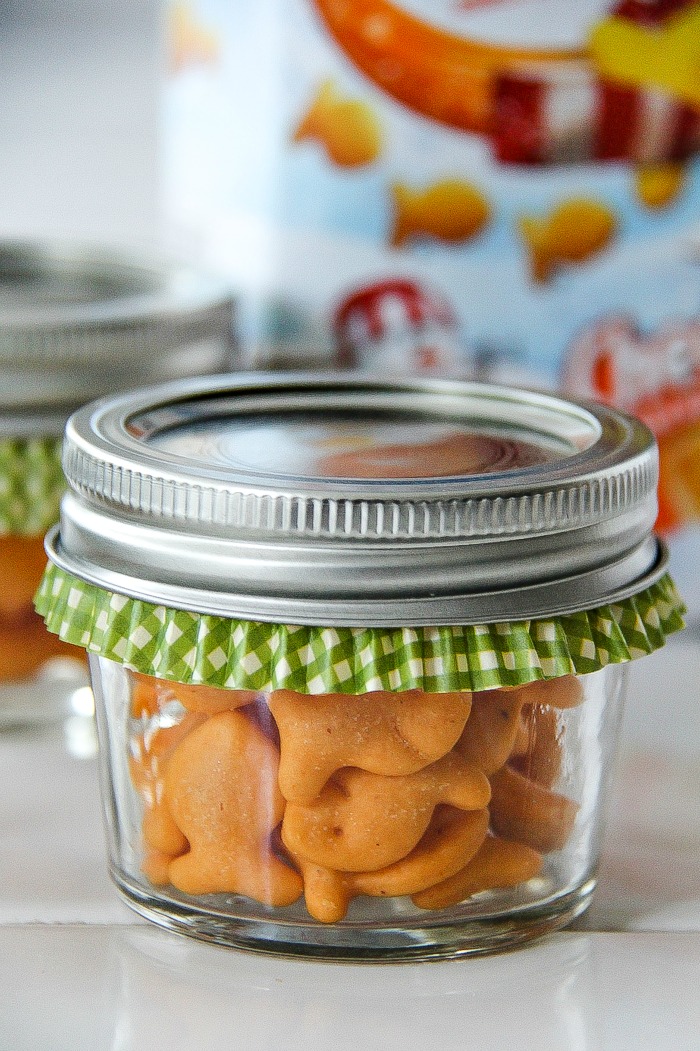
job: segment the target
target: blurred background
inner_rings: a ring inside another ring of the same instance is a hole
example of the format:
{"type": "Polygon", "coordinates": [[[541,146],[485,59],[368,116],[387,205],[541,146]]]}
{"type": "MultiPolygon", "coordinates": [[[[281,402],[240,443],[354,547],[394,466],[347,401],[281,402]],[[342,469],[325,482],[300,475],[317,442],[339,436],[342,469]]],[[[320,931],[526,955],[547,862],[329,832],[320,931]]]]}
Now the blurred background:
{"type": "Polygon", "coordinates": [[[158,239],[158,125],[164,49],[161,4],[149,0],[0,0],[0,91],[3,102],[0,108],[0,235],[61,238],[108,242],[115,245],[152,244],[158,239]]]}

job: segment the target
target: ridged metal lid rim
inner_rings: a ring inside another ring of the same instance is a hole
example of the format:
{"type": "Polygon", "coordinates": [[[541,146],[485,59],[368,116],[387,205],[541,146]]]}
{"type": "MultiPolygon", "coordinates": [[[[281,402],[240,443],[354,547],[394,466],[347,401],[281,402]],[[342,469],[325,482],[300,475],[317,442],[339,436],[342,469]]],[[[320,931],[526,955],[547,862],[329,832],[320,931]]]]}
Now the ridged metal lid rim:
{"type": "Polygon", "coordinates": [[[121,512],[137,510],[157,520],[204,530],[230,529],[252,533],[307,536],[327,538],[406,539],[493,537],[575,529],[625,513],[655,491],[657,474],[653,463],[636,463],[613,478],[595,478],[565,486],[520,495],[414,501],[410,504],[378,499],[300,496],[261,490],[231,492],[223,487],[199,485],[183,493],[180,481],[162,473],[150,474],[115,464],[107,465],[70,445],[64,455],[64,470],[73,491],[121,512]]]}
{"type": "Polygon", "coordinates": [[[0,309],[0,363],[53,367],[69,363],[102,362],[114,364],[112,359],[122,355],[135,361],[149,347],[165,349],[173,344],[193,343],[211,336],[213,326],[219,332],[230,320],[233,307],[232,289],[221,279],[195,270],[186,264],[135,251],[107,250],[84,246],[22,241],[0,241],[0,277],[13,266],[36,274],[60,272],[62,268],[116,283],[120,275],[134,286],[123,295],[109,295],[86,302],[44,303],[32,309],[0,309]]]}
{"type": "MultiPolygon", "coordinates": [[[[169,453],[150,450],[127,433],[126,422],[155,401],[159,404],[209,391],[214,396],[230,388],[244,398],[265,385],[271,401],[285,396],[285,383],[299,386],[317,400],[324,389],[317,376],[277,376],[272,380],[240,375],[166,386],[84,408],[70,420],[66,434],[64,469],[71,488],[83,498],[118,513],[214,534],[232,530],[248,535],[374,540],[503,537],[572,530],[627,514],[654,497],[658,478],[658,465],[653,439],[644,426],[606,407],[564,401],[556,397],[527,391],[527,396],[543,406],[562,405],[601,422],[601,439],[591,448],[546,465],[499,474],[469,477],[466,496],[464,478],[376,482],[337,479],[323,480],[266,477],[247,478],[212,468],[197,471],[169,453]]],[[[414,398],[423,390],[454,395],[457,390],[477,392],[487,398],[505,397],[508,389],[478,384],[410,383],[389,387],[355,376],[345,387],[366,392],[370,402],[382,389],[388,404],[398,404],[399,395],[414,398]]]]}

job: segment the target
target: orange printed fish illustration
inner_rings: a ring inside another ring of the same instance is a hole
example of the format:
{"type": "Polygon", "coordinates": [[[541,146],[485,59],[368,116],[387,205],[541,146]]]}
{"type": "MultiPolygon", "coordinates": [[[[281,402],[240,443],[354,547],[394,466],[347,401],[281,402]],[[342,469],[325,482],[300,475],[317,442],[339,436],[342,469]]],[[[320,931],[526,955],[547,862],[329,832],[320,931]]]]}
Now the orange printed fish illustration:
{"type": "Polygon", "coordinates": [[[216,33],[198,21],[188,3],[183,0],[177,0],[170,8],[168,23],[169,37],[169,62],[170,70],[175,73],[194,65],[207,65],[216,61],[219,55],[219,41],[216,33]]]}
{"type": "Polygon", "coordinates": [[[380,122],[368,103],[342,95],[331,79],[323,81],[307,112],[293,133],[293,141],[300,142],[308,140],[319,142],[332,162],[342,168],[354,168],[371,164],[381,155],[383,144],[383,136],[380,122]]]}
{"type": "Polygon", "coordinates": [[[635,180],[636,195],[642,204],[651,209],[662,209],[673,203],[681,193],[685,185],[686,179],[686,172],[683,164],[671,162],[643,166],[638,169],[635,180]]]}
{"type": "Polygon", "coordinates": [[[519,222],[520,230],[529,252],[531,273],[536,282],[547,282],[561,264],[584,262],[607,247],[615,235],[617,228],[617,220],[611,209],[603,203],[592,198],[580,197],[571,199],[559,205],[546,218],[522,217],[519,222]]]}
{"type": "Polygon", "coordinates": [[[475,237],[488,223],[491,213],[490,204],[483,192],[470,182],[454,179],[445,179],[422,189],[415,189],[398,182],[391,187],[394,206],[394,223],[391,235],[391,244],[398,247],[414,238],[429,237],[448,243],[459,243],[475,237]]]}

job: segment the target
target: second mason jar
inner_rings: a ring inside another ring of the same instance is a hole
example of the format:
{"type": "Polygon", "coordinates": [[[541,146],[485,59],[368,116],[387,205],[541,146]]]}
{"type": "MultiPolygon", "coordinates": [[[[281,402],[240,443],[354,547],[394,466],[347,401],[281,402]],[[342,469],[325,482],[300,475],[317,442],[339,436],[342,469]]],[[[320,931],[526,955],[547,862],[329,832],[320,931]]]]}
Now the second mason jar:
{"type": "Polygon", "coordinates": [[[84,655],[47,633],[31,604],[45,564],[43,536],[58,517],[60,498],[65,486],[61,465],[61,442],[66,419],[82,402],[147,382],[230,369],[233,365],[232,296],[225,283],[206,274],[142,254],[82,248],[66,244],[0,241],[0,576],[0,727],[53,720],[67,713],[70,698],[88,680],[84,655]]]}
{"type": "Polygon", "coordinates": [[[665,569],[665,552],[651,533],[656,511],[657,456],[653,437],[643,425],[615,410],[513,389],[457,382],[284,375],[191,381],[118,397],[81,409],[68,424],[63,458],[69,490],[63,500],[60,526],[46,541],[50,561],[36,603],[50,630],[88,651],[97,703],[111,872],[130,905],[157,923],[208,940],[267,951],[357,959],[407,959],[484,952],[516,944],[562,926],[584,911],[593,894],[628,661],[656,650],[682,623],[682,604],[665,569]]]}

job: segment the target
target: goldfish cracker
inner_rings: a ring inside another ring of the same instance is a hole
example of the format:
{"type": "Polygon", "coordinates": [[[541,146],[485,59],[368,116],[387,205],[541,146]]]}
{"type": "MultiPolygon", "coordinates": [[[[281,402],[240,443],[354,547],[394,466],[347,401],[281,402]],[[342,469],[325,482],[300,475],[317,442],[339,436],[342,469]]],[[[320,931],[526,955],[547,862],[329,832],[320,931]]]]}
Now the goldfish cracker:
{"type": "Polygon", "coordinates": [[[651,209],[662,209],[675,202],[681,193],[686,183],[686,171],[684,165],[678,163],[669,162],[664,163],[645,165],[638,169],[635,180],[636,195],[643,205],[651,209]]]}
{"type": "Polygon", "coordinates": [[[378,119],[371,108],[366,102],[345,97],[337,89],[332,80],[325,80],[321,85],[307,112],[293,133],[293,142],[314,141],[321,145],[332,162],[342,168],[355,168],[370,164],[380,156],[383,145],[382,130],[378,119]]]}
{"type": "Polygon", "coordinates": [[[144,813],[142,828],[144,841],[150,848],[171,857],[175,857],[185,852],[188,846],[187,840],[183,835],[173,820],[167,807],[162,801],[156,801],[153,806],[147,807],[144,813]]]}
{"type": "Polygon", "coordinates": [[[557,711],[581,703],[584,691],[576,675],[472,694],[375,693],[352,697],[341,695],[306,696],[283,690],[270,694],[264,707],[279,733],[280,752],[250,703],[258,694],[181,685],[130,673],[144,729],[132,738],[131,779],[143,799],[144,874],[157,886],[171,881],[184,893],[242,893],[268,904],[297,900],[302,883],[309,913],[321,922],[338,922],[355,896],[413,897],[420,908],[449,894],[451,904],[487,887],[510,886],[540,871],[541,854],[564,847],[579,808],[572,801],[551,791],[562,761],[557,711]],[[159,712],[175,697],[211,711],[188,712],[176,726],[158,726],[159,712]],[[237,823],[233,798],[239,798],[239,816],[268,815],[261,828],[244,833],[237,823]],[[248,710],[217,709],[223,698],[248,710]],[[225,719],[216,735],[203,727],[225,719]],[[478,857],[490,823],[490,841],[478,857]],[[263,790],[272,799],[253,801],[263,790]],[[213,784],[204,783],[211,763],[213,784]],[[242,786],[247,769],[251,784],[242,786]],[[216,792],[222,807],[213,807],[216,792]],[[291,857],[298,872],[285,863],[291,857]],[[276,875],[262,877],[269,867],[276,875]]]}
{"type": "Polygon", "coordinates": [[[130,749],[129,762],[131,779],[135,788],[149,801],[149,795],[156,792],[154,787],[163,775],[165,763],[175,747],[189,732],[204,721],[204,717],[196,714],[189,714],[174,724],[162,726],[149,724],[144,728],[130,737],[129,745],[130,749]]]}
{"type": "Polygon", "coordinates": [[[231,690],[212,687],[199,684],[184,684],[132,673],[132,715],[137,718],[142,713],[152,714],[161,710],[167,704],[177,700],[188,711],[206,715],[211,715],[223,711],[232,710],[252,703],[257,695],[255,691],[231,690]]]}
{"type": "Polygon", "coordinates": [[[546,788],[551,788],[558,778],[561,770],[563,747],[563,736],[556,711],[548,706],[534,705],[528,714],[528,724],[529,730],[527,746],[518,754],[511,755],[509,765],[528,779],[546,788]]]}
{"type": "Polygon", "coordinates": [[[427,830],[417,845],[406,857],[383,869],[373,872],[347,873],[325,868],[308,861],[300,856],[294,856],[303,877],[306,906],[311,915],[321,922],[337,922],[344,917],[350,901],[359,894],[377,897],[402,897],[426,887],[456,871],[478,850],[485,837],[488,824],[488,812],[484,810],[466,813],[447,807],[437,807],[427,830]]]}
{"type": "Polygon", "coordinates": [[[415,848],[401,860],[382,870],[368,873],[357,873],[354,878],[355,889],[360,893],[372,896],[400,896],[411,895],[453,875],[476,853],[486,837],[489,819],[488,810],[481,810],[464,813],[449,807],[437,807],[425,833],[415,848]]]}
{"type": "Polygon", "coordinates": [[[520,756],[528,750],[530,742],[530,734],[529,721],[530,709],[528,705],[523,705],[518,722],[512,748],[510,754],[511,758],[520,756]]]}
{"type": "Polygon", "coordinates": [[[376,774],[401,775],[415,773],[448,753],[461,734],[470,711],[471,693],[429,694],[413,691],[392,694],[379,692],[356,696],[336,695],[306,696],[286,690],[272,692],[268,702],[279,731],[281,752],[279,784],[285,799],[300,803],[313,802],[334,772],[342,767],[354,766],[376,774]]]}
{"type": "Polygon", "coordinates": [[[521,725],[521,713],[524,702],[519,691],[490,690],[474,694],[471,713],[463,733],[455,747],[465,760],[474,764],[488,776],[500,769],[512,753],[521,725]]]}
{"type": "Polygon", "coordinates": [[[169,685],[169,691],[175,700],[179,701],[188,711],[205,715],[212,715],[224,711],[234,710],[252,704],[257,696],[256,691],[223,689],[200,685],[186,685],[178,683],[169,685]]]}
{"type": "Polygon", "coordinates": [[[320,922],[329,924],[341,921],[345,916],[350,902],[356,895],[354,884],[354,874],[342,872],[318,865],[290,851],[290,856],[302,876],[306,909],[312,917],[320,922]]]}
{"type": "Polygon", "coordinates": [[[129,770],[132,782],[142,799],[144,806],[142,832],[145,843],[150,850],[170,856],[177,856],[187,849],[187,841],[173,819],[165,800],[165,785],[164,778],[168,760],[178,743],[203,721],[203,715],[189,714],[173,726],[147,725],[143,732],[132,736],[130,742],[129,770]]]}
{"type": "Polygon", "coordinates": [[[553,792],[530,780],[509,766],[505,766],[491,778],[492,795],[490,807],[492,829],[499,836],[517,841],[543,853],[561,849],[566,845],[574,824],[579,806],[567,797],[553,792]]]}
{"type": "Polygon", "coordinates": [[[156,850],[148,850],[141,864],[141,870],[146,877],[153,886],[165,886],[170,882],[169,875],[169,865],[174,859],[173,855],[166,854],[156,850]]]}
{"type": "Polygon", "coordinates": [[[554,679],[534,681],[518,689],[518,695],[524,703],[549,705],[558,709],[566,709],[574,707],[583,702],[584,698],[583,686],[579,678],[574,675],[566,675],[554,679]]]}
{"type": "Polygon", "coordinates": [[[131,700],[130,707],[131,716],[136,719],[154,716],[159,712],[159,703],[158,680],[150,676],[131,671],[129,675],[131,700]]]}
{"type": "Polygon", "coordinates": [[[459,903],[478,893],[488,890],[513,887],[538,875],[542,867],[542,855],[526,845],[489,835],[474,856],[463,869],[439,883],[413,895],[412,900],[415,905],[426,910],[442,909],[459,903]]]}
{"type": "Polygon", "coordinates": [[[456,179],[447,179],[435,183],[422,190],[413,189],[402,183],[395,183],[391,189],[394,206],[394,222],[391,234],[391,245],[398,247],[415,238],[429,237],[448,243],[459,243],[471,239],[483,230],[490,218],[491,211],[489,203],[482,191],[471,183],[456,179]]]}
{"type": "Polygon", "coordinates": [[[84,663],[85,657],[84,651],[64,643],[45,629],[42,619],[33,609],[33,597],[38,587],[46,564],[43,537],[28,537],[13,534],[0,537],[0,578],[2,582],[0,589],[0,682],[19,681],[37,672],[45,662],[54,657],[70,657],[84,663]]]}
{"type": "Polygon", "coordinates": [[[168,762],[165,779],[165,797],[174,820],[190,844],[189,850],[169,865],[169,877],[174,886],[185,893],[193,895],[215,893],[241,894],[270,906],[286,906],[297,900],[303,891],[299,873],[279,858],[272,847],[272,836],[284,813],[284,800],[277,786],[278,752],[259,728],[240,711],[226,711],[210,717],[179,743],[168,762]]]}
{"type": "Polygon", "coordinates": [[[427,829],[436,806],[445,803],[462,810],[481,810],[488,804],[490,793],[488,781],[482,773],[452,751],[440,760],[416,773],[404,776],[382,776],[351,767],[338,771],[316,800],[306,805],[291,803],[286,806],[281,832],[284,845],[291,852],[324,867],[347,872],[374,871],[392,864],[407,855],[417,844],[427,829]]]}
{"type": "Polygon", "coordinates": [[[531,277],[537,282],[547,282],[561,264],[570,263],[581,264],[606,248],[614,237],[617,227],[617,221],[611,209],[604,204],[591,198],[581,197],[571,199],[559,205],[545,218],[522,217],[520,221],[520,230],[529,253],[531,277]]]}

